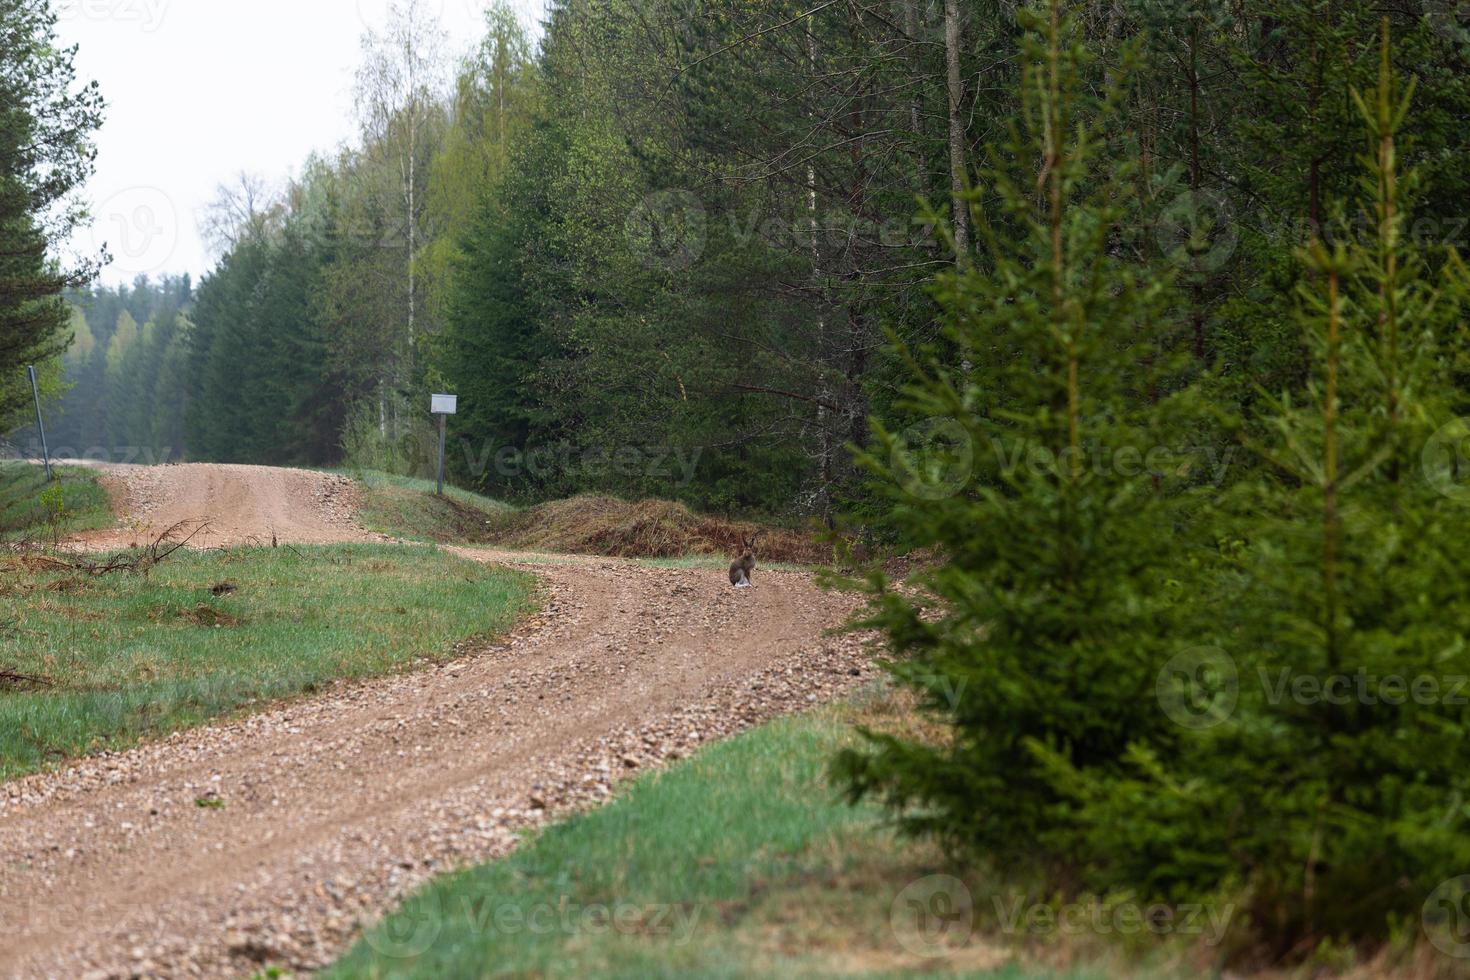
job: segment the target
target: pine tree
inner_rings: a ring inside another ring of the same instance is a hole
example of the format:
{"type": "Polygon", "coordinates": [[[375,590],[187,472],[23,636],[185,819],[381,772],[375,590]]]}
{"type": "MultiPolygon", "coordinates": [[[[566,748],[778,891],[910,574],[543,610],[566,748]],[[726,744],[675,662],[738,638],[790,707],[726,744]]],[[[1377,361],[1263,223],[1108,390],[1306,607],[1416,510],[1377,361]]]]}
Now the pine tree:
{"type": "Polygon", "coordinates": [[[519,452],[528,448],[535,433],[541,430],[542,418],[534,378],[556,349],[538,322],[535,304],[527,289],[519,263],[520,232],[515,215],[508,215],[488,199],[462,242],[454,276],[457,284],[448,304],[445,331],[435,341],[435,354],[448,387],[461,394],[465,411],[452,421],[456,437],[468,438],[471,460],[456,452],[449,461],[456,475],[498,496],[524,493],[525,485],[499,476],[492,464],[494,455],[504,450],[519,452]]]}
{"type": "Polygon", "coordinates": [[[1116,238],[1130,221],[1132,164],[1109,139],[1121,129],[1126,78],[1114,77],[1100,101],[1085,83],[1091,53],[1058,0],[1039,17],[1024,12],[1023,109],[1007,143],[995,148],[980,192],[1000,202],[1001,217],[972,210],[985,252],[975,264],[941,275],[935,293],[957,355],[951,360],[915,356],[907,408],[928,421],[899,437],[877,427],[886,455],[866,458],[911,544],[937,547],[945,563],[898,590],[875,574],[872,624],[887,633],[897,657],[889,669],[900,683],[917,691],[952,735],[935,745],[867,731],[868,748],[842,754],[836,770],[854,798],[875,795],[899,812],[905,825],[1010,864],[1064,859],[1075,853],[1077,832],[1059,770],[1116,772],[1133,742],[1168,744],[1175,733],[1151,700],[1157,673],[1169,655],[1181,605],[1168,587],[1169,569],[1179,559],[1160,482],[1173,483],[1180,462],[1150,474],[1143,463],[1152,447],[1170,446],[1169,420],[1187,418],[1184,398],[1151,401],[1148,356],[1170,294],[1167,276],[1120,258],[1116,238]],[[916,455],[911,448],[916,434],[930,447],[916,455]]]}
{"type": "Polygon", "coordinates": [[[1266,723],[1240,726],[1240,757],[1270,764],[1276,789],[1268,798],[1234,766],[1241,810],[1249,808],[1258,828],[1229,847],[1246,858],[1263,906],[1261,926],[1284,937],[1385,936],[1394,916],[1413,914],[1439,882],[1455,875],[1470,855],[1458,802],[1470,789],[1470,712],[1444,691],[1427,701],[1414,693],[1399,704],[1391,677],[1412,684],[1469,675],[1470,592],[1456,573],[1467,553],[1458,543],[1462,512],[1418,472],[1422,453],[1447,417],[1447,344],[1457,326],[1455,304],[1434,284],[1423,250],[1405,234],[1404,220],[1420,187],[1415,173],[1400,174],[1399,137],[1411,105],[1413,83],[1400,90],[1391,71],[1387,20],[1383,21],[1378,84],[1366,94],[1353,92],[1368,136],[1359,193],[1367,237],[1316,243],[1305,253],[1302,317],[1315,376],[1300,404],[1278,400],[1267,451],[1277,478],[1260,489],[1268,519],[1246,564],[1264,601],[1263,633],[1240,632],[1247,646],[1241,660],[1258,676],[1319,678],[1325,690],[1352,690],[1350,698],[1244,704],[1266,723]]]}
{"type": "Polygon", "coordinates": [[[1367,234],[1316,241],[1299,254],[1305,272],[1295,308],[1311,372],[1305,390],[1266,399],[1272,409],[1256,447],[1268,466],[1231,501],[1231,535],[1246,543],[1221,575],[1244,583],[1216,620],[1215,679],[1192,673],[1176,679],[1196,701],[1220,710],[1165,752],[1139,741],[1133,774],[1120,780],[1081,776],[1075,796],[1093,834],[1089,883],[1100,888],[1127,887],[1152,900],[1243,895],[1250,929],[1278,955],[1304,955],[1322,942],[1384,939],[1399,921],[1417,915],[1438,883],[1458,876],[1470,860],[1470,823],[1462,804],[1470,788],[1470,710],[1455,693],[1456,678],[1470,677],[1470,592],[1464,585],[1463,513],[1454,498],[1458,436],[1445,454],[1452,357],[1458,334],[1458,302],[1432,276],[1426,250],[1403,232],[1419,180],[1399,169],[1400,140],[1413,89],[1395,83],[1385,20],[1377,86],[1355,98],[1368,136],[1357,200],[1363,201],[1362,222],[1333,222],[1367,234]]]}
{"type": "Polygon", "coordinates": [[[55,34],[56,16],[47,0],[0,0],[0,401],[0,429],[24,419],[31,395],[22,367],[61,355],[68,343],[66,329],[70,314],[61,296],[64,290],[87,283],[95,272],[94,263],[63,270],[52,252],[70,233],[80,214],[63,202],[92,174],[94,153],[89,135],[100,125],[103,103],[94,82],[77,88],[73,63],[75,48],[61,47],[55,34]]]}

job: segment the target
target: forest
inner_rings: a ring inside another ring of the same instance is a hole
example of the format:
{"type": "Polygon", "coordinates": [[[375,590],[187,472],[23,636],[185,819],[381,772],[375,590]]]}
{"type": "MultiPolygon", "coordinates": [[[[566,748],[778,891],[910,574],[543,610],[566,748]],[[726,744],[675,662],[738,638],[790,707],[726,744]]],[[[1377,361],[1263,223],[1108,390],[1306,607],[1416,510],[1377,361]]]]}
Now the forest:
{"type": "Polygon", "coordinates": [[[589,492],[680,500],[698,509],[828,529],[842,583],[868,590],[865,625],[892,642],[888,671],[937,719],[943,738],[873,730],[835,760],[831,780],[850,800],[880,800],[905,829],[1068,894],[1121,895],[1173,905],[1231,897],[1245,912],[1231,957],[1260,965],[1330,955],[1339,944],[1413,944],[1405,923],[1460,923],[1470,885],[1470,728],[1466,516],[1470,173],[1470,31],[1462,8],[1432,0],[942,0],[553,0],[538,35],[498,5],[470,54],[451,52],[424,2],[401,0],[385,33],[367,35],[355,89],[360,137],[288,177],[245,175],[221,189],[207,226],[221,257],[208,276],[92,289],[83,270],[40,283],[34,295],[60,297],[26,347],[61,365],[59,438],[176,459],[425,471],[433,450],[430,392],[459,394],[448,463],[454,483],[518,504],[589,492]],[[871,557],[922,556],[901,584],[871,557]]]}
{"type": "Polygon", "coordinates": [[[187,315],[194,297],[189,275],[163,277],[155,284],[140,276],[131,286],[82,288],[66,295],[71,343],[60,359],[61,379],[66,386],[47,431],[52,450],[61,458],[92,458],[101,461],[154,464],[178,461],[188,455],[184,431],[190,333],[187,315]]]}
{"type": "MultiPolygon", "coordinates": [[[[449,463],[454,481],[508,499],[545,499],[585,490],[677,498],[702,508],[829,521],[863,494],[849,447],[869,445],[871,416],[903,429],[903,365],[891,345],[946,344],[934,274],[954,262],[983,261],[984,215],[997,204],[975,181],[1018,111],[1018,8],[949,0],[754,5],[689,0],[601,3],[553,3],[538,44],[507,7],[491,8],[478,49],[456,55],[423,3],[399,2],[386,32],[366,35],[355,94],[361,138],[336,154],[304,161],[294,177],[244,175],[222,190],[206,222],[222,258],[193,294],[160,284],[130,289],[140,351],[105,294],[73,301],[88,318],[65,362],[71,390],[60,423],[78,446],[146,447],[161,457],[320,465],[353,460],[405,473],[428,465],[430,390],[460,394],[449,463]],[[131,404],[103,430],[92,417],[106,397],[131,404]],[[694,468],[659,465],[676,453],[694,468]]],[[[1279,301],[1303,274],[1292,255],[1314,232],[1353,237],[1365,230],[1340,208],[1360,180],[1361,137],[1352,92],[1373,82],[1379,6],[1356,3],[1266,2],[1107,0],[1074,11],[1092,58],[1087,87],[1131,63],[1117,151],[1136,163],[1115,249],[1174,273],[1174,296],[1156,328],[1158,356],[1178,360],[1163,386],[1204,385],[1219,402],[1249,413],[1259,394],[1302,383],[1306,362],[1290,313],[1279,301]]],[[[1467,78],[1463,26],[1430,4],[1393,11],[1393,59],[1420,79],[1405,142],[1420,179],[1403,222],[1415,243],[1439,253],[1465,240],[1467,78]]],[[[1178,453],[1219,455],[1231,440],[1202,429],[1178,453]]]]}

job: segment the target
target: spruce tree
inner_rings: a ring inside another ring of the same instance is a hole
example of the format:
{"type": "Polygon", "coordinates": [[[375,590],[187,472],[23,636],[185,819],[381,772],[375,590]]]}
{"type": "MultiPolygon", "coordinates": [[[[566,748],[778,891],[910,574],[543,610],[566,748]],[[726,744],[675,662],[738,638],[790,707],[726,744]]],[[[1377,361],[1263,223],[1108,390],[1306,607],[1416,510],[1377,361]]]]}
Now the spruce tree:
{"type": "Polygon", "coordinates": [[[935,292],[955,355],[907,353],[914,377],[904,406],[923,421],[901,435],[876,426],[881,453],[865,457],[909,542],[936,548],[944,562],[899,588],[875,572],[871,624],[886,633],[895,651],[889,669],[950,731],[939,745],[868,731],[866,747],[840,755],[836,774],[853,798],[877,797],[897,811],[906,827],[1010,864],[1074,857],[1078,827],[1063,781],[1067,769],[1113,772],[1134,742],[1169,743],[1177,733],[1153,701],[1157,673],[1169,654],[1182,607],[1168,579],[1181,554],[1168,517],[1169,492],[1188,464],[1159,450],[1177,447],[1171,427],[1189,417],[1185,395],[1151,397],[1153,372],[1169,369],[1156,341],[1172,293],[1168,278],[1117,247],[1125,228],[1136,223],[1133,166],[1123,147],[1126,77],[1113,76],[1101,97],[1086,83],[1091,53],[1060,0],[1024,13],[1022,108],[1006,142],[993,148],[971,212],[984,249],[978,260],[940,276],[935,292]]]}
{"type": "Polygon", "coordinates": [[[1421,187],[1415,172],[1400,173],[1400,140],[1415,85],[1399,86],[1391,69],[1387,20],[1383,21],[1378,85],[1355,97],[1367,135],[1359,193],[1365,234],[1313,245],[1303,257],[1307,273],[1300,313],[1315,377],[1300,403],[1278,400],[1265,456],[1274,464],[1252,510],[1266,517],[1243,564],[1264,607],[1258,630],[1240,630],[1242,664],[1254,675],[1244,689],[1243,723],[1220,740],[1236,760],[1252,760],[1272,773],[1273,793],[1240,762],[1217,770],[1235,778],[1237,812],[1254,814],[1228,846],[1246,859],[1259,906],[1256,921],[1280,942],[1388,934],[1393,917],[1416,913],[1438,881],[1458,875],[1470,857],[1462,800],[1470,789],[1470,712],[1451,690],[1457,677],[1470,676],[1470,594],[1460,573],[1467,551],[1458,543],[1464,515],[1420,463],[1448,418],[1449,358],[1459,310],[1429,272],[1430,256],[1405,233],[1405,220],[1421,187]],[[1308,677],[1307,696],[1278,697],[1262,678],[1308,677]]]}
{"type": "Polygon", "coordinates": [[[77,86],[73,64],[75,49],[62,47],[55,35],[56,16],[47,0],[0,0],[0,428],[24,419],[31,394],[22,367],[60,355],[66,347],[69,312],[61,297],[64,290],[84,284],[96,271],[91,262],[66,270],[56,260],[55,249],[67,238],[80,216],[79,210],[66,204],[69,195],[83,184],[92,172],[95,153],[90,136],[100,123],[103,104],[95,83],[77,86]]]}
{"type": "Polygon", "coordinates": [[[1256,480],[1226,502],[1232,537],[1243,542],[1220,575],[1243,583],[1233,602],[1221,609],[1211,657],[1215,684],[1203,674],[1160,675],[1217,710],[1164,750],[1139,739],[1132,774],[1118,780],[1076,772],[1075,799],[1091,831],[1089,883],[1101,888],[1128,887],[1151,900],[1217,897],[1246,904],[1247,941],[1265,941],[1276,955],[1302,956],[1325,942],[1385,939],[1397,923],[1418,915],[1437,885],[1470,867],[1470,821],[1462,803],[1470,792],[1470,714],[1461,686],[1470,673],[1470,592],[1464,582],[1459,423],[1450,420],[1450,368],[1459,337],[1459,304],[1429,270],[1434,256],[1404,232],[1420,182],[1398,162],[1413,87],[1395,81],[1385,21],[1377,86],[1356,96],[1366,135],[1358,194],[1361,220],[1333,222],[1364,233],[1317,241],[1300,253],[1303,275],[1295,312],[1311,372],[1304,391],[1271,396],[1262,438],[1252,441],[1265,465],[1256,480]]]}

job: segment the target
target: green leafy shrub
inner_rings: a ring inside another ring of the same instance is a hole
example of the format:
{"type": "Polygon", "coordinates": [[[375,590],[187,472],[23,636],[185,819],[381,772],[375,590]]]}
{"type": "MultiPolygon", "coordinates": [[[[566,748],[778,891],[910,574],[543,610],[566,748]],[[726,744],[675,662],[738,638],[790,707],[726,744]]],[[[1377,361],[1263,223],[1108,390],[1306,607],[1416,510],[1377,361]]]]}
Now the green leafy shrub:
{"type": "Polygon", "coordinates": [[[45,523],[54,543],[60,540],[67,523],[69,515],[64,487],[59,481],[51,481],[40,494],[39,501],[45,523]]]}
{"type": "Polygon", "coordinates": [[[407,397],[392,393],[383,399],[367,398],[356,403],[348,414],[342,438],[343,464],[356,473],[375,472],[404,477],[433,478],[437,475],[438,433],[436,425],[423,406],[412,405],[407,397]]]}

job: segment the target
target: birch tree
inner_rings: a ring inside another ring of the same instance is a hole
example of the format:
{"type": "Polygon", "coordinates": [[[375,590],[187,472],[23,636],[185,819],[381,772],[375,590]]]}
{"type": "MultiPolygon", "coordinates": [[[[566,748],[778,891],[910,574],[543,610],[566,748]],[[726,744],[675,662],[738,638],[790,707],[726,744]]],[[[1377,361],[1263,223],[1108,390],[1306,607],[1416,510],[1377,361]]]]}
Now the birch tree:
{"type": "Polygon", "coordinates": [[[417,264],[422,243],[429,237],[423,227],[430,165],[444,121],[444,33],[424,0],[394,0],[389,9],[388,23],[382,33],[369,29],[363,40],[364,63],[357,73],[356,91],[368,176],[388,177],[393,188],[392,203],[399,220],[386,223],[394,236],[381,244],[390,248],[401,248],[405,283],[401,352],[384,372],[383,425],[387,426],[387,387],[405,388],[413,377],[419,336],[421,299],[417,264]]]}

